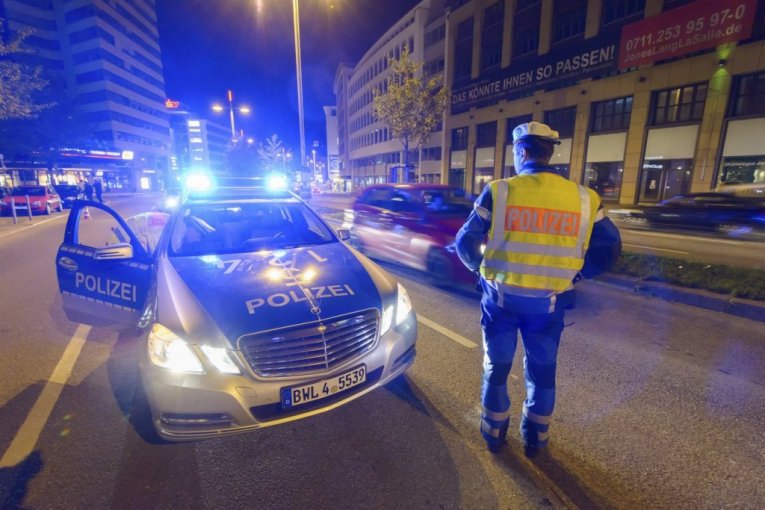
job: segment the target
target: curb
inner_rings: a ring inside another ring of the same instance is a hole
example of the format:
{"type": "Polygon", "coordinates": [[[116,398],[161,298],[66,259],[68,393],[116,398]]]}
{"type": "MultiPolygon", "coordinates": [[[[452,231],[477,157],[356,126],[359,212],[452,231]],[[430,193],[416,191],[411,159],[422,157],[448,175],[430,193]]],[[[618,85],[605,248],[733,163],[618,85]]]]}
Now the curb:
{"type": "Polygon", "coordinates": [[[685,304],[745,318],[765,323],[765,303],[726,296],[705,291],[674,286],[657,282],[648,281],[637,278],[611,274],[605,274],[595,278],[593,281],[628,289],[639,294],[685,304]]]}

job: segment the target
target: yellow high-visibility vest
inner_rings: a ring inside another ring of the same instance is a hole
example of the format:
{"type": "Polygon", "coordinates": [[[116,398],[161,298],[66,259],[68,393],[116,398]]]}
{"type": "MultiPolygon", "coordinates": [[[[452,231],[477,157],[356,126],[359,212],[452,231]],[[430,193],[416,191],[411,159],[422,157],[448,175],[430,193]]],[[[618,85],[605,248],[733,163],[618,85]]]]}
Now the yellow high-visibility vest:
{"type": "Polygon", "coordinates": [[[600,205],[600,198],[594,190],[577,184],[553,173],[541,172],[530,174],[524,174],[490,183],[493,201],[491,226],[480,270],[481,275],[487,280],[501,284],[503,291],[523,295],[553,295],[570,288],[574,278],[584,265],[584,257],[600,205]]]}

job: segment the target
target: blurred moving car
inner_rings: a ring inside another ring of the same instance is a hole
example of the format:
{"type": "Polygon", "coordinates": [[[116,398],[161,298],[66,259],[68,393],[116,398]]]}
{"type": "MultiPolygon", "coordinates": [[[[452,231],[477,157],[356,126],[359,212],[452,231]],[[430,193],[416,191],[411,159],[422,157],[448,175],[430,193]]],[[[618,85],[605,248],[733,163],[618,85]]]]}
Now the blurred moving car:
{"type": "Polygon", "coordinates": [[[755,232],[765,232],[765,199],[753,197],[739,196],[726,193],[707,192],[678,195],[663,201],[657,205],[644,208],[643,215],[650,227],[668,227],[712,231],[718,231],[731,235],[743,235],[755,232]]]}
{"type": "Polygon", "coordinates": [[[473,203],[461,188],[435,184],[385,184],[367,187],[354,202],[351,210],[346,211],[346,224],[350,226],[352,244],[369,256],[389,260],[426,272],[430,280],[437,285],[449,285],[453,283],[475,283],[476,276],[465,268],[455,253],[447,249],[454,241],[457,232],[472,211],[473,203]]]}
{"type": "Polygon", "coordinates": [[[9,195],[3,198],[2,205],[2,213],[5,215],[12,215],[11,203],[15,203],[16,214],[27,214],[27,195],[29,198],[29,205],[32,213],[39,213],[48,215],[54,210],[59,212],[63,212],[63,204],[59,196],[52,186],[44,185],[22,185],[14,188],[9,195]]]}
{"type": "Polygon", "coordinates": [[[184,202],[171,216],[157,211],[126,220],[105,205],[79,201],[72,209],[55,262],[64,310],[70,320],[101,326],[117,326],[142,331],[141,379],[146,396],[151,423],[160,437],[169,440],[192,440],[276,425],[326,412],[353,400],[399,377],[414,361],[418,322],[405,289],[397,280],[343,242],[350,232],[332,229],[303,202],[286,190],[232,186],[219,185],[197,195],[185,193],[184,202]],[[85,222],[81,217],[86,204],[93,219],[85,222]]]}
{"type": "Polygon", "coordinates": [[[64,208],[71,208],[75,200],[84,199],[85,195],[78,185],[54,185],[53,187],[56,191],[61,199],[64,208]]]}

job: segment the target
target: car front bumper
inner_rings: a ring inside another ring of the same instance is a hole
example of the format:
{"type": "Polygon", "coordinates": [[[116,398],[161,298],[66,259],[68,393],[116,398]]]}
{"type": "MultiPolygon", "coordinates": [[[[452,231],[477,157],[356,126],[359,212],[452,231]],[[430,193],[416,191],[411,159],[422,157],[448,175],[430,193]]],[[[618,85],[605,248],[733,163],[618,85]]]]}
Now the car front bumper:
{"type": "Polygon", "coordinates": [[[417,328],[416,315],[412,312],[404,321],[384,334],[372,350],[328,372],[297,377],[264,378],[256,376],[245,364],[243,375],[224,374],[211,370],[204,374],[179,373],[152,365],[145,356],[141,366],[142,383],[147,396],[155,427],[160,437],[169,441],[185,441],[209,438],[287,423],[337,408],[386,384],[404,372],[414,362],[417,328]],[[367,382],[314,402],[285,409],[281,403],[282,388],[290,388],[330,378],[361,366],[366,365],[367,382]]]}

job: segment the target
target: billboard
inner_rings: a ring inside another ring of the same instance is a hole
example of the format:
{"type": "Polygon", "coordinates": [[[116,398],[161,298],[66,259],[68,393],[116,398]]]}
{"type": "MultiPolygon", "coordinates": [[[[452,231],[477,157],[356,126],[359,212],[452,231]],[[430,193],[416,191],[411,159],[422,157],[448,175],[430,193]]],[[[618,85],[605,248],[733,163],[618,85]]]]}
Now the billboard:
{"type": "Polygon", "coordinates": [[[748,38],[752,31],[757,0],[700,0],[625,26],[621,35],[618,65],[619,69],[634,67],[737,41],[748,38]]]}

